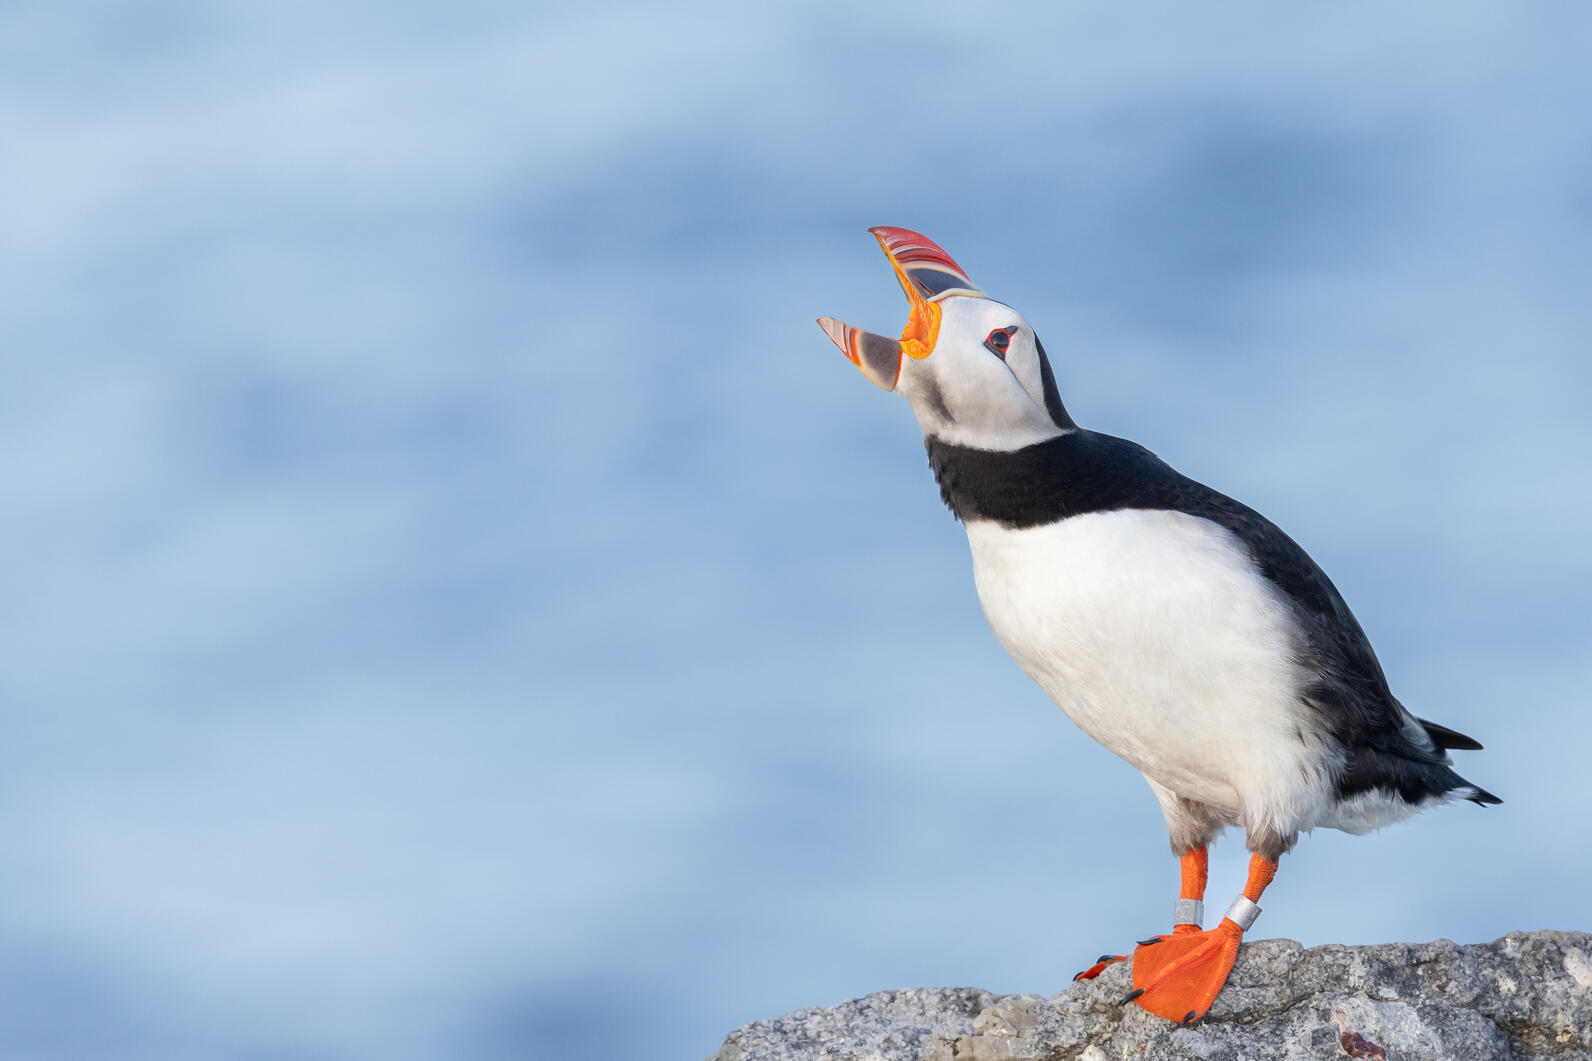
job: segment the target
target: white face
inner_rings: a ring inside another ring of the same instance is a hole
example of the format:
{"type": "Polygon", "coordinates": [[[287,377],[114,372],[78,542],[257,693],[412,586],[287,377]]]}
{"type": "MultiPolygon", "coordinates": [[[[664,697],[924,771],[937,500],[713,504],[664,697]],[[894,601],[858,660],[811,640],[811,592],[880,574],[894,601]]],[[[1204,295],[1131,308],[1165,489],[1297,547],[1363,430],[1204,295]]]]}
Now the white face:
{"type": "Polygon", "coordinates": [[[933,352],[921,360],[904,356],[897,388],[911,403],[923,433],[957,445],[996,451],[1016,450],[1066,433],[1047,410],[1036,338],[1031,327],[1014,309],[990,299],[952,295],[941,302],[941,323],[933,352]],[[1016,327],[1008,339],[1004,359],[985,344],[994,331],[1016,327]]]}

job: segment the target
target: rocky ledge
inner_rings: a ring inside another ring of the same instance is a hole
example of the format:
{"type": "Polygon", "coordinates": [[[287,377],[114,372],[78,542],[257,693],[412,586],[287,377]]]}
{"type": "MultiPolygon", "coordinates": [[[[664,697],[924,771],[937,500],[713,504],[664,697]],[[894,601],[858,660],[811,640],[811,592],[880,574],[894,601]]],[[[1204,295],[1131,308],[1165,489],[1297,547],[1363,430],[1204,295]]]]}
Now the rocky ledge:
{"type": "Polygon", "coordinates": [[[997,995],[970,987],[885,991],[828,1008],[811,1008],[747,1025],[729,1035],[713,1061],[1014,1061],[1107,1061],[1113,1059],[1261,1059],[1369,1058],[1387,1061],[1468,1061],[1551,1058],[1561,1061],[1592,1061],[1592,934],[1542,930],[1508,935],[1491,943],[1460,946],[1443,939],[1432,943],[1305,947],[1287,939],[1245,944],[1227,985],[1205,1019],[1193,1026],[1179,1027],[1119,1001],[1131,988],[1128,962],[1113,966],[1092,982],[1076,983],[1057,996],[997,995]]]}

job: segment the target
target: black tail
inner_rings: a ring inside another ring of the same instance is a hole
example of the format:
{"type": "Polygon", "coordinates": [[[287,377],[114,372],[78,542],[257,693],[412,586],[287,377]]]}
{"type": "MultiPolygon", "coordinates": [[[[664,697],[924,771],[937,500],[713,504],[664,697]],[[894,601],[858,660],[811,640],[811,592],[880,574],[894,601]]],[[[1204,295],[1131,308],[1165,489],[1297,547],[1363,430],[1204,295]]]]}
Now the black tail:
{"type": "MultiPolygon", "coordinates": [[[[1433,722],[1418,718],[1417,720],[1438,747],[1445,750],[1482,750],[1482,744],[1473,738],[1433,722]]],[[[1488,791],[1464,781],[1462,786],[1470,791],[1464,798],[1481,806],[1501,804],[1502,800],[1488,791]]]]}
{"type": "Polygon", "coordinates": [[[1470,794],[1464,797],[1480,806],[1503,804],[1502,800],[1491,793],[1474,785],[1470,785],[1470,794]]]}
{"type": "Polygon", "coordinates": [[[1419,718],[1417,720],[1438,747],[1443,749],[1466,750],[1482,750],[1484,746],[1473,738],[1438,724],[1419,718]]]}

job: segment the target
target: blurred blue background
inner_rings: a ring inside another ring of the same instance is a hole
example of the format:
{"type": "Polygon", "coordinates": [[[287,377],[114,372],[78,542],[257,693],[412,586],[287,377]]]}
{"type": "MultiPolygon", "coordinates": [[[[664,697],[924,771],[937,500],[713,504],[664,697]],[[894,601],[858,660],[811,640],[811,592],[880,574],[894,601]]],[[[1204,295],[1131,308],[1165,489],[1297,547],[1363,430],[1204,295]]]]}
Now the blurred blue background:
{"type": "MultiPolygon", "coordinates": [[[[1313,552],[1355,606],[1405,703],[1488,744],[1459,767],[1508,803],[1447,808],[1369,838],[1317,833],[1287,859],[1258,931],[1312,942],[1493,938],[1511,929],[1588,927],[1589,468],[1592,307],[1592,14],[1585,5],[1341,4],[1281,12],[1268,5],[512,4],[11,3],[0,8],[0,542],[7,557],[0,622],[0,1055],[35,1058],[700,1058],[738,1023],[889,987],[961,984],[1050,994],[1095,956],[1164,926],[1177,878],[1155,802],[1135,773],[1077,732],[999,649],[977,609],[963,535],[937,498],[907,404],[868,385],[812,323],[822,313],[888,333],[905,322],[905,304],[866,226],[922,229],[1040,329],[1079,422],[1130,438],[1271,516],[1313,552]]],[[[1213,903],[1237,891],[1243,843],[1230,836],[1213,859],[1213,903]]]]}

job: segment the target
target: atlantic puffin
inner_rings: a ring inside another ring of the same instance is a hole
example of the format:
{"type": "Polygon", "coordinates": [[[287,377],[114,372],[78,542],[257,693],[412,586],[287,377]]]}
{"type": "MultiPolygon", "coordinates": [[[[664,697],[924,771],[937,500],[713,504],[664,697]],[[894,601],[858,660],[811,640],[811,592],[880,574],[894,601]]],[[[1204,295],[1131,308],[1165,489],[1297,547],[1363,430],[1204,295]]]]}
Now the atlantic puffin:
{"type": "MultiPolygon", "coordinates": [[[[1244,933],[1260,914],[1258,900],[1301,833],[1321,826],[1360,834],[1457,798],[1484,805],[1502,801],[1456,774],[1447,751],[1481,749],[1473,738],[1413,715],[1395,698],[1363,629],[1329,578],[1299,545],[1257,511],[1179,473],[1137,443],[1078,427],[1064,405],[1045,349],[1023,315],[986,295],[938,244],[907,228],[871,228],[911,305],[909,320],[899,340],[824,318],[818,324],[872,383],[904,394],[913,408],[942,498],[967,531],[978,598],[998,641],[1080,729],[1142,772],[1163,812],[1182,880],[1171,932],[1140,941],[1133,954],[1131,1001],[1163,1018],[1186,1023],[1203,1017],[1226,981],[1244,933]],[[1202,930],[1208,845],[1229,825],[1241,825],[1251,855],[1246,886],[1214,929],[1202,930]]],[[[1105,955],[1077,978],[1092,977],[1124,955],[1105,955]]]]}

